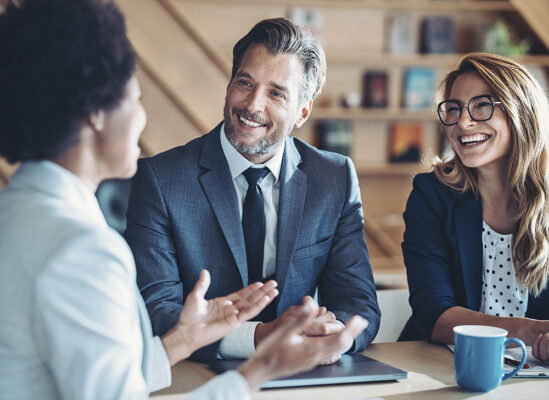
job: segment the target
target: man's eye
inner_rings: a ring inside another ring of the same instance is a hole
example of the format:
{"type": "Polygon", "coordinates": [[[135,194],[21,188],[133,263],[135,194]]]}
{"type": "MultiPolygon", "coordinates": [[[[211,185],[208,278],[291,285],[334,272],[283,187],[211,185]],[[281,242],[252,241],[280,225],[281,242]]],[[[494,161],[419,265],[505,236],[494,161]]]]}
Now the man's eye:
{"type": "Polygon", "coordinates": [[[249,81],[243,80],[239,80],[238,83],[240,85],[248,87],[252,85],[251,84],[249,81]]]}

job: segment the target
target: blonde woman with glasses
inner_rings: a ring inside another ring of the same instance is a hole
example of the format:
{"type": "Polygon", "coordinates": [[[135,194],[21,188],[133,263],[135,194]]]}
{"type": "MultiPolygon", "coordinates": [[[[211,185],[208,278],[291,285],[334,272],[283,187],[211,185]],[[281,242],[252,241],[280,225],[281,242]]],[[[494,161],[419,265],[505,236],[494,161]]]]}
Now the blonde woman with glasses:
{"type": "Polygon", "coordinates": [[[433,172],[419,175],[415,178],[404,216],[406,227],[402,248],[407,271],[413,314],[401,334],[400,340],[429,340],[442,343],[453,343],[453,327],[462,324],[492,325],[503,328],[532,347],[534,356],[549,362],[549,292],[547,285],[549,274],[549,195],[548,166],[549,107],[545,93],[529,72],[521,65],[505,57],[474,52],[464,57],[456,70],[448,74],[441,84],[442,101],[438,105],[438,115],[454,152],[449,159],[435,161],[433,172]]]}

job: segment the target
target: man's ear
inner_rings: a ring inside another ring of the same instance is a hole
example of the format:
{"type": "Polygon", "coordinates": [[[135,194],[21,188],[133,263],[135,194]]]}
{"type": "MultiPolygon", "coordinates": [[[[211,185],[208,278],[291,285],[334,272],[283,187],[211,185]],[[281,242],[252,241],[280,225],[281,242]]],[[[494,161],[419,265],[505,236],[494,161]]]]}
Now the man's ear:
{"type": "Polygon", "coordinates": [[[98,112],[91,114],[89,118],[88,117],[88,122],[92,129],[97,132],[101,132],[104,128],[105,119],[105,115],[104,111],[98,111],[98,112]]]}
{"type": "Polygon", "coordinates": [[[297,119],[295,124],[295,128],[300,128],[307,120],[312,110],[313,100],[311,100],[313,99],[309,100],[302,106],[300,114],[297,119]]]}

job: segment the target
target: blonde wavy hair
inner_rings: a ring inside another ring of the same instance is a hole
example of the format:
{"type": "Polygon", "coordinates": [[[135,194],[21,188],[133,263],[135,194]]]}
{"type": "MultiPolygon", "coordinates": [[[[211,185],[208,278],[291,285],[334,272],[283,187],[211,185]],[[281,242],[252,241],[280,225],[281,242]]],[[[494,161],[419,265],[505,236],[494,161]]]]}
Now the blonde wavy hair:
{"type": "MultiPolygon", "coordinates": [[[[490,87],[496,99],[501,102],[508,119],[511,137],[511,142],[507,166],[507,176],[512,195],[518,204],[519,212],[515,219],[516,223],[513,234],[512,253],[513,262],[518,282],[536,296],[545,288],[549,275],[549,207],[548,156],[549,134],[549,106],[546,95],[540,85],[524,67],[512,60],[496,55],[484,53],[473,53],[465,56],[460,60],[458,68],[447,75],[441,84],[440,91],[444,99],[448,99],[453,85],[458,76],[470,72],[477,72],[490,87]]],[[[478,188],[475,170],[464,166],[455,152],[450,158],[443,161],[437,159],[433,165],[435,174],[442,183],[459,192],[464,193],[470,191],[478,195],[478,188]]]]}

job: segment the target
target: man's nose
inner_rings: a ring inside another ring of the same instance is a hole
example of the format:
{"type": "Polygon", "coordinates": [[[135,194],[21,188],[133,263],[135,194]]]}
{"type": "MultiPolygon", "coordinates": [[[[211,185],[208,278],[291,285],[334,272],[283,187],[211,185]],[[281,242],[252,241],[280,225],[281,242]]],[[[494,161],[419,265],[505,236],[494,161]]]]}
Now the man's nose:
{"type": "Polygon", "coordinates": [[[257,88],[251,92],[248,99],[247,106],[248,111],[253,113],[258,112],[262,112],[265,110],[266,100],[266,96],[264,92],[261,88],[257,88]]]}

